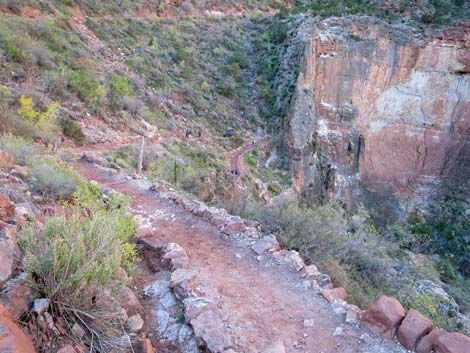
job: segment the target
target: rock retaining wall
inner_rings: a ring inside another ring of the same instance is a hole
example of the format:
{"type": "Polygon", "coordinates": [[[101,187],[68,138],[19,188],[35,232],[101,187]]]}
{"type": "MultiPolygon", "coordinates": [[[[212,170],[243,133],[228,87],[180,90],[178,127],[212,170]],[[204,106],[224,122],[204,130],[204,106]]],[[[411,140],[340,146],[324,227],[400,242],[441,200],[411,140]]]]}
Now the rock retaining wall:
{"type": "MultiPolygon", "coordinates": [[[[277,261],[286,263],[294,270],[300,273],[303,287],[311,288],[331,304],[334,311],[342,313],[346,323],[353,324],[360,322],[375,332],[391,339],[396,338],[406,348],[421,353],[433,352],[440,353],[470,353],[470,337],[457,333],[449,333],[441,329],[435,329],[431,321],[415,310],[411,309],[407,312],[398,300],[382,295],[366,311],[346,302],[347,294],[345,288],[334,288],[330,276],[320,273],[315,265],[307,265],[297,251],[281,249],[275,235],[262,235],[259,223],[228,214],[225,209],[210,207],[188,195],[182,195],[161,185],[154,185],[150,189],[157,193],[160,198],[171,201],[197,216],[201,217],[219,229],[222,235],[240,238],[250,245],[257,257],[270,256],[277,261]]],[[[186,268],[185,251],[182,249],[177,251],[177,258],[172,257],[174,272],[172,289],[180,291],[179,297],[183,300],[186,319],[193,327],[198,341],[212,352],[224,352],[224,348],[230,347],[230,338],[218,323],[220,319],[214,310],[214,305],[210,298],[194,295],[198,276],[186,268]]],[[[158,251],[176,246],[158,245],[158,251]]],[[[144,239],[143,242],[154,241],[144,239]]]]}

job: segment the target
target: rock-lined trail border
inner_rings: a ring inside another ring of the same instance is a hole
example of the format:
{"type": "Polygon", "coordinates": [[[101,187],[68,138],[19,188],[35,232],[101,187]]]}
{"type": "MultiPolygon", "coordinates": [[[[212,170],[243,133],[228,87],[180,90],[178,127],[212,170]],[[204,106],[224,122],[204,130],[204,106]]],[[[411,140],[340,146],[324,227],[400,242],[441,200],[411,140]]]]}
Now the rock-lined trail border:
{"type": "Polygon", "coordinates": [[[359,309],[333,297],[338,293],[332,292],[332,304],[324,300],[320,294],[327,296],[331,287],[329,277],[318,272],[314,266],[306,266],[296,251],[279,250],[274,236],[260,238],[259,226],[255,223],[227,214],[225,210],[209,207],[189,196],[183,196],[162,186],[153,186],[145,179],[133,180],[128,176],[116,173],[88,162],[83,162],[78,165],[85,176],[132,198],[132,210],[140,224],[140,237],[147,248],[154,246],[155,257],[161,257],[169,243],[177,244],[187,256],[187,261],[175,256],[181,249],[166,257],[166,263],[172,270],[170,285],[176,298],[183,302],[186,320],[194,330],[199,346],[211,352],[279,353],[288,352],[320,353],[341,352],[386,353],[406,352],[398,343],[384,339],[361,327],[357,320],[359,309]]]}

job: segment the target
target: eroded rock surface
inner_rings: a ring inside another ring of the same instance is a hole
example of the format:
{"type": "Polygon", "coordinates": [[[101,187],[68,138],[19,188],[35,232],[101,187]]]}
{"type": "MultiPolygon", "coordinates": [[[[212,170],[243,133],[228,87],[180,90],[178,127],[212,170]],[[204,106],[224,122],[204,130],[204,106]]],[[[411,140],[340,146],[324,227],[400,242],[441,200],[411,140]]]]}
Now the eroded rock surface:
{"type": "Polygon", "coordinates": [[[294,187],[313,203],[320,197],[333,197],[343,199],[352,205],[358,198],[358,193],[368,190],[362,196],[368,201],[390,199],[410,204],[423,197],[422,191],[433,187],[446,178],[455,179],[468,174],[470,154],[468,128],[470,120],[470,80],[468,59],[470,55],[470,28],[463,26],[451,29],[433,37],[421,38],[405,25],[391,25],[379,20],[364,16],[359,17],[313,21],[303,28],[304,48],[288,123],[288,137],[294,187]]]}

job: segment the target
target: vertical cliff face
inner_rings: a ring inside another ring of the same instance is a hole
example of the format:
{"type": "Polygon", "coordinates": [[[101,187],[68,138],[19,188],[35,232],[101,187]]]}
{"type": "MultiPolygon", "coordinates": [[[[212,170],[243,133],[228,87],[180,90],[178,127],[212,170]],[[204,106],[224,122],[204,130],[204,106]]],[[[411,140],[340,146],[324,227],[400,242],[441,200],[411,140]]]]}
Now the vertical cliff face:
{"type": "Polygon", "coordinates": [[[425,39],[417,37],[409,27],[391,25],[366,17],[352,19],[332,19],[316,23],[303,56],[288,122],[288,139],[294,185],[307,201],[314,202],[320,197],[333,197],[344,200],[350,205],[369,198],[395,200],[404,205],[422,201],[428,190],[446,179],[454,179],[467,175],[470,170],[470,27],[462,26],[437,32],[425,39]]]}

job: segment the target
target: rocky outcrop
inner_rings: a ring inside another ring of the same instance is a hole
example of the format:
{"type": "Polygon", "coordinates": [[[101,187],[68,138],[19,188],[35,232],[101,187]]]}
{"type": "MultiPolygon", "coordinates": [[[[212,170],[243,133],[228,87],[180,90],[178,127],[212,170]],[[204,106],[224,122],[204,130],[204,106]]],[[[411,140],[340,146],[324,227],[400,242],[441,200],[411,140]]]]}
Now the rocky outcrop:
{"type": "Polygon", "coordinates": [[[307,201],[314,202],[322,197],[333,197],[345,200],[350,205],[362,199],[371,203],[376,200],[413,204],[435,185],[445,178],[453,180],[467,175],[470,170],[470,137],[468,128],[470,120],[470,72],[469,67],[470,47],[470,27],[463,26],[434,33],[432,37],[421,38],[408,27],[401,25],[391,25],[379,20],[364,16],[316,21],[305,46],[287,124],[289,152],[291,157],[291,170],[295,188],[307,201]]]}

